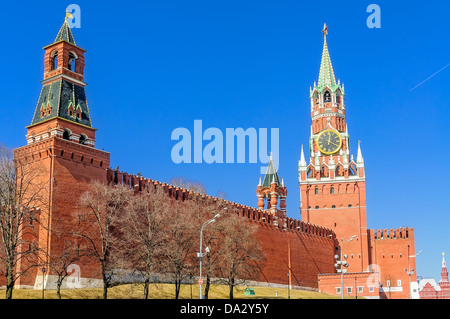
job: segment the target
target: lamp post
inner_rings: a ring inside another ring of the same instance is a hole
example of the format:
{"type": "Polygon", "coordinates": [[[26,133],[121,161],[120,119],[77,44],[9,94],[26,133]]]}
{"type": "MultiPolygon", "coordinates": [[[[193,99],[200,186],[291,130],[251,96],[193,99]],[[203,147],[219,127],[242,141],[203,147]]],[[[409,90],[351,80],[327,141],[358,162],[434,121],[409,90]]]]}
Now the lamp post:
{"type": "Polygon", "coordinates": [[[290,299],[290,275],[291,274],[287,273],[288,281],[288,299],[290,299]]]}
{"type": "Polygon", "coordinates": [[[410,247],[409,243],[407,244],[408,250],[408,269],[405,269],[405,270],[409,277],[409,299],[412,299],[411,288],[411,277],[414,273],[414,269],[411,269],[410,266],[410,258],[414,258],[419,255],[423,251],[420,251],[417,253],[413,255],[410,255],[410,247]]]}
{"type": "Polygon", "coordinates": [[[200,235],[200,252],[196,254],[200,259],[199,275],[200,295],[200,299],[204,299],[202,288],[203,283],[202,274],[202,259],[205,255],[203,252],[202,248],[203,230],[206,226],[216,221],[216,218],[220,217],[220,214],[216,214],[213,218],[207,221],[201,226],[200,235]]]}
{"type": "Polygon", "coordinates": [[[343,248],[344,243],[347,243],[351,241],[358,236],[354,235],[348,239],[344,242],[342,244],[340,248],[340,256],[336,255],[335,256],[336,261],[335,266],[336,270],[340,272],[341,276],[341,299],[344,299],[344,287],[343,280],[344,266],[346,269],[349,265],[347,261],[344,262],[343,257],[347,260],[348,256],[342,254],[343,248]]]}
{"type": "Polygon", "coordinates": [[[46,269],[45,267],[41,267],[43,268],[41,269],[43,274],[42,283],[42,299],[46,298],[45,297],[44,295],[45,279],[45,275],[46,269]]]}

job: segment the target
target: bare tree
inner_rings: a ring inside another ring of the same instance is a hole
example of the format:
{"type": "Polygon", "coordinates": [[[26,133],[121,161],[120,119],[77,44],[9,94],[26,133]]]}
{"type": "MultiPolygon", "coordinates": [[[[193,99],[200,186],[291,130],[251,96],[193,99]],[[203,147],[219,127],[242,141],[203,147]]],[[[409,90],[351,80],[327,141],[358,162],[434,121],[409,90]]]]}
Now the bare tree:
{"type": "Polygon", "coordinates": [[[40,162],[33,162],[31,158],[25,157],[14,157],[12,150],[0,145],[0,233],[1,237],[0,246],[0,271],[6,278],[6,298],[11,299],[15,282],[31,268],[36,266],[37,261],[36,254],[38,247],[36,241],[36,231],[33,225],[37,221],[42,218],[47,208],[48,188],[51,182],[45,169],[40,162]]]}
{"type": "Polygon", "coordinates": [[[192,271],[194,260],[194,252],[195,220],[193,217],[195,210],[195,206],[191,201],[183,202],[177,202],[173,201],[165,218],[164,231],[164,238],[163,249],[161,253],[161,270],[171,278],[175,285],[175,298],[178,299],[181,287],[182,281],[188,278],[192,271]]]}
{"type": "Polygon", "coordinates": [[[78,249],[73,244],[76,239],[69,235],[63,235],[60,237],[63,244],[63,248],[58,255],[54,255],[49,258],[50,262],[48,264],[49,268],[57,275],[56,287],[58,299],[61,299],[61,289],[63,281],[70,275],[69,270],[69,266],[79,261],[81,257],[78,249]]]}
{"type": "Polygon", "coordinates": [[[169,183],[173,185],[173,186],[178,187],[201,194],[206,194],[206,188],[202,183],[185,179],[184,177],[175,177],[177,178],[172,178],[171,182],[169,183]]]}
{"type": "Polygon", "coordinates": [[[73,234],[81,239],[86,255],[95,259],[99,262],[100,266],[103,283],[103,298],[107,300],[108,289],[111,285],[116,267],[114,249],[120,234],[114,233],[120,231],[119,216],[125,211],[125,207],[131,194],[131,190],[122,186],[110,186],[97,181],[90,182],[89,188],[81,197],[80,202],[81,206],[80,219],[80,226],[73,234]]]}
{"type": "Polygon", "coordinates": [[[123,237],[123,242],[131,249],[120,249],[123,253],[123,259],[128,262],[125,268],[135,270],[141,274],[143,278],[144,290],[144,299],[148,299],[149,291],[149,285],[152,273],[154,273],[155,265],[159,263],[157,256],[160,251],[164,236],[162,232],[164,223],[169,209],[169,199],[162,188],[148,188],[146,192],[132,197],[129,204],[122,215],[120,221],[123,237]]]}
{"type": "Polygon", "coordinates": [[[260,272],[259,263],[264,260],[264,254],[258,242],[254,238],[257,226],[252,224],[244,218],[238,216],[234,213],[226,214],[222,222],[223,228],[223,236],[220,245],[219,255],[220,259],[219,276],[223,282],[229,286],[229,296],[232,300],[234,288],[238,283],[238,281],[243,281],[251,279],[257,279],[260,272]]]}

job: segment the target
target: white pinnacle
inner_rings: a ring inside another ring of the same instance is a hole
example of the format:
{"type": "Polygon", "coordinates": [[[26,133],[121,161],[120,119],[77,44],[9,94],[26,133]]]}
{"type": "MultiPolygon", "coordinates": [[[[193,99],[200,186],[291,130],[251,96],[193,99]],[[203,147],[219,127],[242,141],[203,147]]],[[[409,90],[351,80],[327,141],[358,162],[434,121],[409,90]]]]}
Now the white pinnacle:
{"type": "Polygon", "coordinates": [[[301,150],[301,156],[299,164],[301,166],[307,166],[303,149],[303,145],[302,143],[301,150]]]}
{"type": "Polygon", "coordinates": [[[357,159],[357,163],[363,163],[364,161],[364,159],[363,159],[361,150],[360,145],[360,141],[358,141],[358,148],[357,159]]]}

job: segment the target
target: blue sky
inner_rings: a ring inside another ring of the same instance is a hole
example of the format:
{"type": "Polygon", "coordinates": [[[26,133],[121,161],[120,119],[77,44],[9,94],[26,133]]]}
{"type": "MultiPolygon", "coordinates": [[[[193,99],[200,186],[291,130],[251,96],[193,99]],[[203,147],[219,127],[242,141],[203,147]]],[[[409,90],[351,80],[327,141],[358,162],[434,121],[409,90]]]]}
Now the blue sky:
{"type": "Polygon", "coordinates": [[[347,121],[351,140],[351,152],[356,156],[357,143],[360,139],[367,170],[367,215],[369,228],[415,227],[416,251],[424,251],[417,259],[418,276],[439,278],[441,251],[450,255],[449,179],[450,144],[447,135],[450,117],[448,91],[450,67],[425,80],[450,63],[449,29],[446,22],[450,5],[449,1],[321,1],[229,1],[46,1],[19,1],[3,3],[0,15],[2,76],[1,95],[0,141],[11,147],[25,145],[25,126],[29,125],[37,102],[43,76],[43,46],[52,43],[64,19],[66,5],[77,3],[81,9],[81,28],[72,30],[77,44],[87,50],[85,74],[86,88],[93,125],[98,129],[96,147],[111,152],[111,166],[132,173],[142,172],[145,177],[166,182],[180,176],[203,183],[211,196],[224,191],[229,200],[251,206],[257,206],[256,189],[261,164],[174,164],[170,155],[175,142],[170,137],[174,128],[183,127],[193,130],[194,119],[202,120],[204,129],[215,126],[224,132],[226,128],[280,128],[280,154],[279,173],[288,188],[287,208],[289,217],[300,218],[297,170],[301,144],[307,144],[310,132],[309,88],[317,80],[323,43],[321,30],[325,21],[329,25],[327,41],[336,77],[344,83],[346,91],[347,121]],[[366,26],[367,5],[377,3],[381,9],[381,29],[371,29],[366,26]]]}

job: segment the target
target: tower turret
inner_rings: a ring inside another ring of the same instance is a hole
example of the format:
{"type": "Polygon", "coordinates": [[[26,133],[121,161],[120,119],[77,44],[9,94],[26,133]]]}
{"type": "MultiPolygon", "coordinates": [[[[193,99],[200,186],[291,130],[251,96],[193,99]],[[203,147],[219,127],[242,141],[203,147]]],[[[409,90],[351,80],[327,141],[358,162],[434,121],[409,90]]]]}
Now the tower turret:
{"type": "Polygon", "coordinates": [[[31,123],[28,127],[27,143],[31,144],[44,139],[55,136],[84,145],[91,147],[95,146],[95,130],[92,125],[85,90],[84,73],[85,61],[84,56],[85,50],[77,46],[66,17],[53,43],[44,47],[45,52],[44,59],[44,79],[41,81],[43,85],[31,123]]]}
{"type": "Polygon", "coordinates": [[[286,200],[287,190],[284,184],[284,181],[281,182],[274,164],[272,156],[270,158],[268,165],[267,170],[262,183],[261,182],[261,177],[257,188],[258,206],[259,208],[271,213],[273,215],[280,214],[286,217],[286,200]],[[279,203],[279,208],[277,207],[279,203]],[[264,203],[267,202],[267,205],[264,203]]]}

